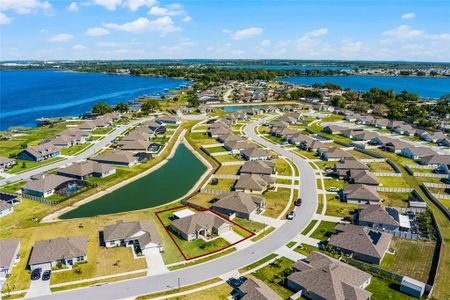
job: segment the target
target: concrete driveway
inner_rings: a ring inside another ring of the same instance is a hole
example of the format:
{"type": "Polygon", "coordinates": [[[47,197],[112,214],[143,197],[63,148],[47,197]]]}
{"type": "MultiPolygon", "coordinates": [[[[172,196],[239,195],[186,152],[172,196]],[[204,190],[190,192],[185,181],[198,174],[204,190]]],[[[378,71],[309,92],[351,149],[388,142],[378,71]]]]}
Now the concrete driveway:
{"type": "Polygon", "coordinates": [[[145,249],[144,248],[143,253],[145,256],[146,261],[148,270],[147,275],[152,275],[161,274],[169,271],[165,265],[161,254],[158,247],[154,247],[152,248],[145,249]]]}
{"type": "MultiPolygon", "coordinates": [[[[30,298],[34,297],[43,296],[51,294],[50,285],[50,280],[44,281],[43,282],[42,278],[38,280],[31,280],[30,278],[31,282],[30,287],[25,297],[26,298],[30,298]]],[[[44,272],[45,271],[50,269],[42,269],[42,271],[41,276],[44,272]]]]}

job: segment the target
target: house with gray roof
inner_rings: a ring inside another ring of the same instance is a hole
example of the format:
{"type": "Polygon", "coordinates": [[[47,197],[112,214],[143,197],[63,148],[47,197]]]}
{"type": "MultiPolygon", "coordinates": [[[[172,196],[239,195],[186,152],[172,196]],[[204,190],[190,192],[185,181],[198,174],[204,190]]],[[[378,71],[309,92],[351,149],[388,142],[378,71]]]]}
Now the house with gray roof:
{"type": "Polygon", "coordinates": [[[382,146],[382,150],[383,149],[386,151],[397,153],[400,153],[402,149],[409,147],[411,147],[411,144],[403,141],[399,139],[391,139],[393,140],[389,141],[382,146]]]}
{"type": "Polygon", "coordinates": [[[5,201],[0,201],[0,218],[10,214],[14,212],[14,208],[13,204],[9,203],[5,201]]]}
{"type": "Polygon", "coordinates": [[[103,230],[103,239],[104,245],[108,248],[123,246],[131,247],[136,254],[143,251],[144,249],[153,248],[157,248],[162,252],[162,241],[155,224],[152,220],[145,220],[130,222],[126,222],[119,220],[114,224],[105,226],[103,230]]]}
{"type": "Polygon", "coordinates": [[[349,175],[349,181],[354,184],[360,184],[377,186],[380,184],[377,178],[374,174],[367,170],[350,170],[349,175]]]}
{"type": "Polygon", "coordinates": [[[239,299],[248,300],[282,300],[282,298],[274,291],[262,281],[256,278],[248,278],[245,282],[241,284],[237,290],[239,291],[239,299]]]}
{"type": "Polygon", "coordinates": [[[375,132],[371,131],[367,131],[365,130],[363,131],[354,133],[352,137],[351,138],[355,141],[368,141],[378,137],[379,134],[375,132]]]}
{"type": "Polygon", "coordinates": [[[16,164],[16,160],[12,158],[8,158],[0,156],[0,172],[3,172],[9,168],[16,164]]]}
{"type": "Polygon", "coordinates": [[[372,276],[365,272],[330,257],[317,251],[312,251],[306,259],[297,261],[293,266],[294,272],[286,278],[286,283],[287,287],[296,292],[301,292],[301,296],[310,299],[347,300],[345,299],[360,300],[366,300],[370,299],[372,294],[364,289],[370,284],[372,276]]]}
{"type": "Polygon", "coordinates": [[[272,156],[269,151],[259,148],[248,148],[246,149],[241,151],[240,154],[245,160],[267,160],[272,158],[272,156]]]}
{"type": "Polygon", "coordinates": [[[343,126],[331,124],[331,125],[326,126],[323,128],[323,132],[330,134],[340,134],[344,131],[348,129],[348,128],[343,126]]]}
{"type": "Polygon", "coordinates": [[[232,130],[230,127],[223,125],[221,126],[210,126],[207,132],[210,137],[216,138],[220,136],[225,135],[232,134],[232,130]]]}
{"type": "Polygon", "coordinates": [[[70,268],[76,263],[81,262],[87,262],[87,236],[72,236],[70,237],[63,237],[47,240],[41,240],[36,242],[33,247],[31,253],[28,263],[31,270],[38,268],[42,268],[43,270],[50,269],[60,264],[64,265],[70,268]]]}
{"type": "Polygon", "coordinates": [[[247,141],[238,140],[236,141],[229,141],[225,142],[223,147],[229,151],[234,154],[238,154],[243,150],[256,147],[254,146],[256,145],[247,141]]]}
{"type": "Polygon", "coordinates": [[[119,147],[124,151],[144,152],[145,152],[149,151],[151,144],[148,140],[126,140],[118,143],[119,147]]]}
{"type": "Polygon", "coordinates": [[[251,219],[255,215],[260,213],[264,210],[265,206],[265,198],[261,196],[258,196],[241,192],[234,191],[220,194],[216,196],[213,200],[214,202],[212,206],[212,209],[217,212],[226,216],[231,219],[237,217],[247,219],[251,219]]]}
{"type": "Polygon", "coordinates": [[[271,185],[275,184],[275,179],[272,177],[267,175],[249,174],[241,175],[236,182],[234,186],[234,190],[244,192],[261,194],[269,189],[271,185]]]}
{"type": "Polygon", "coordinates": [[[17,159],[34,161],[38,162],[52,158],[60,155],[60,149],[54,145],[50,142],[49,142],[34,146],[29,146],[25,149],[19,153],[17,155],[17,159]]]}
{"type": "Polygon", "coordinates": [[[255,160],[251,161],[246,161],[240,169],[240,174],[243,175],[253,174],[270,176],[274,174],[276,169],[275,163],[271,161],[265,160],[255,160]]]}
{"type": "Polygon", "coordinates": [[[347,253],[356,259],[366,262],[376,264],[380,264],[384,256],[388,250],[392,239],[392,234],[386,232],[382,232],[365,227],[349,224],[338,224],[335,229],[336,233],[329,238],[328,245],[332,246],[339,252],[347,253]]]}
{"type": "Polygon", "coordinates": [[[22,193],[30,195],[37,197],[41,197],[45,198],[50,196],[54,194],[65,194],[67,190],[71,189],[75,189],[79,188],[83,184],[80,180],[73,178],[57,175],[45,173],[31,177],[31,180],[24,184],[21,188],[22,193]]]}
{"type": "Polygon", "coordinates": [[[361,128],[348,128],[344,130],[342,130],[341,135],[345,137],[353,139],[354,136],[363,132],[365,131],[361,128]]]}
{"type": "Polygon", "coordinates": [[[381,200],[378,194],[375,186],[368,185],[362,184],[346,184],[343,188],[343,195],[344,199],[349,203],[362,204],[378,204],[381,200]]]}
{"type": "Polygon", "coordinates": [[[333,147],[323,150],[319,150],[318,152],[320,156],[320,158],[325,160],[328,161],[338,161],[343,159],[347,159],[353,157],[353,155],[348,152],[337,147],[333,147]]]}
{"type": "Polygon", "coordinates": [[[181,238],[185,240],[189,241],[201,238],[207,239],[210,237],[219,236],[223,234],[232,230],[232,224],[224,219],[210,212],[206,211],[204,212],[199,212],[195,214],[185,217],[178,219],[173,220],[170,225],[169,228],[174,232],[181,238]]]}
{"type": "Polygon", "coordinates": [[[368,144],[373,145],[384,146],[389,142],[397,140],[390,137],[381,135],[380,135],[376,137],[375,137],[368,141],[368,144]]]}
{"type": "Polygon", "coordinates": [[[403,156],[413,159],[419,159],[426,156],[435,155],[436,153],[435,151],[428,147],[418,147],[411,146],[401,149],[400,154],[403,156]]]}
{"type": "Polygon", "coordinates": [[[387,128],[388,124],[389,126],[390,121],[389,119],[383,118],[377,118],[374,123],[374,126],[381,129],[387,128]]]}
{"type": "Polygon", "coordinates": [[[139,163],[140,162],[139,158],[135,153],[128,151],[115,151],[111,152],[105,152],[97,155],[90,158],[89,159],[100,163],[116,165],[121,166],[131,167],[139,163]]]}
{"type": "Polygon", "coordinates": [[[323,142],[313,138],[306,136],[302,142],[300,144],[299,148],[303,150],[315,152],[316,151],[327,151],[325,150],[331,147],[327,144],[323,142]]]}
{"type": "Polygon", "coordinates": [[[403,125],[401,125],[394,128],[393,129],[392,131],[395,133],[396,133],[407,136],[412,136],[416,134],[416,129],[414,129],[411,125],[407,124],[403,125]]]}
{"type": "Polygon", "coordinates": [[[228,133],[228,134],[221,135],[217,137],[217,140],[222,143],[232,142],[235,141],[239,141],[243,140],[242,137],[239,136],[232,133],[228,133]]]}
{"type": "Polygon", "coordinates": [[[401,215],[397,209],[390,207],[385,207],[381,205],[361,205],[356,212],[356,224],[358,225],[367,227],[382,231],[386,230],[393,231],[405,230],[409,230],[411,226],[410,225],[409,217],[405,215],[401,215]]]}
{"type": "Polygon", "coordinates": [[[92,177],[102,178],[113,174],[116,172],[116,168],[112,165],[104,164],[93,161],[86,161],[75,163],[67,167],[61,168],[57,170],[57,174],[62,176],[75,178],[81,180],[85,180],[92,177]]]}
{"type": "Polygon", "coordinates": [[[13,268],[20,260],[20,252],[19,254],[20,246],[20,240],[17,238],[10,239],[4,239],[0,240],[0,250],[1,248],[0,255],[0,288],[2,288],[1,283],[4,278],[11,273],[13,268]]]}
{"type": "Polygon", "coordinates": [[[181,124],[182,121],[180,117],[176,116],[172,116],[165,115],[158,117],[155,121],[161,125],[174,124],[181,124]]]}

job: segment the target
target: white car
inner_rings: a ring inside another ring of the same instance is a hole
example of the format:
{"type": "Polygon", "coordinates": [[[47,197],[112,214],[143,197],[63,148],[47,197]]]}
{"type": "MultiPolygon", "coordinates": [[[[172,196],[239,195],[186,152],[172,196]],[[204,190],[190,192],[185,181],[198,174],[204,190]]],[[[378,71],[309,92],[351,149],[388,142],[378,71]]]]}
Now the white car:
{"type": "Polygon", "coordinates": [[[289,212],[289,213],[286,217],[286,219],[291,220],[296,216],[294,215],[296,215],[294,211],[293,211],[289,212]]]}
{"type": "Polygon", "coordinates": [[[339,192],[339,189],[335,187],[330,187],[328,190],[331,192],[339,192]]]}

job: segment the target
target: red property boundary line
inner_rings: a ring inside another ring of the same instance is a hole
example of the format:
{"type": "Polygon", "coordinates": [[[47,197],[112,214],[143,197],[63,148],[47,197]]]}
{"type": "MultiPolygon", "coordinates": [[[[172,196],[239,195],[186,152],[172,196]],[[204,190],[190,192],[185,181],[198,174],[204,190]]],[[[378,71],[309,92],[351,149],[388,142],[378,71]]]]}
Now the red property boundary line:
{"type": "Polygon", "coordinates": [[[209,209],[201,210],[191,206],[187,205],[182,205],[184,206],[180,206],[173,208],[171,208],[155,212],[155,214],[161,224],[175,245],[178,250],[186,261],[188,261],[199,258],[203,257],[220,252],[224,250],[232,247],[237,244],[255,236],[255,233],[242,226],[231,220],[225,218],[221,215],[209,209]],[[251,234],[247,237],[246,237],[223,248],[219,249],[203,254],[192,257],[187,257],[181,248],[175,240],[172,233],[170,231],[164,224],[159,215],[159,214],[170,211],[181,209],[182,208],[188,208],[193,209],[197,211],[203,212],[208,211],[227,221],[251,234]]]}

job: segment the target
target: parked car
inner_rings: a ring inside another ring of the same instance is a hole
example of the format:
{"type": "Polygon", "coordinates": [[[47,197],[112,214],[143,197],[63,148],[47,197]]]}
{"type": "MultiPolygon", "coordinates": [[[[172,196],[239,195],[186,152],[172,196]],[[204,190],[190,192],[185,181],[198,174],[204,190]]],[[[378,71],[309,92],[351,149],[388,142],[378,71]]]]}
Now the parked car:
{"type": "Polygon", "coordinates": [[[42,275],[42,280],[46,281],[50,279],[51,275],[51,270],[46,270],[42,275]]]}
{"type": "Polygon", "coordinates": [[[39,280],[41,278],[41,274],[42,270],[41,268],[38,268],[34,269],[31,273],[31,280],[39,280]]]}
{"type": "Polygon", "coordinates": [[[245,276],[241,276],[237,279],[239,280],[241,284],[245,282],[246,280],[247,282],[247,278],[245,276]]]}
{"type": "Polygon", "coordinates": [[[292,211],[291,212],[290,211],[286,217],[286,219],[290,220],[294,219],[295,215],[295,213],[296,212],[292,211]]]}
{"type": "Polygon", "coordinates": [[[230,286],[234,288],[238,288],[242,283],[239,279],[233,278],[229,278],[227,281],[227,282],[230,286]]]}
{"type": "Polygon", "coordinates": [[[340,189],[335,187],[330,187],[328,190],[331,192],[339,192],[340,189]]]}
{"type": "Polygon", "coordinates": [[[295,206],[301,206],[302,202],[302,199],[300,198],[298,198],[294,203],[295,206]]]}

